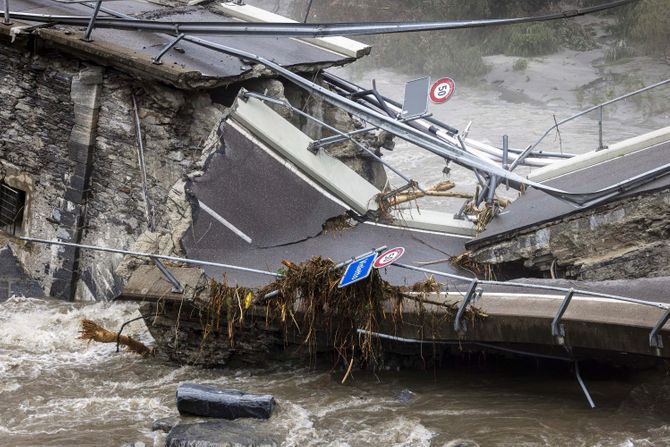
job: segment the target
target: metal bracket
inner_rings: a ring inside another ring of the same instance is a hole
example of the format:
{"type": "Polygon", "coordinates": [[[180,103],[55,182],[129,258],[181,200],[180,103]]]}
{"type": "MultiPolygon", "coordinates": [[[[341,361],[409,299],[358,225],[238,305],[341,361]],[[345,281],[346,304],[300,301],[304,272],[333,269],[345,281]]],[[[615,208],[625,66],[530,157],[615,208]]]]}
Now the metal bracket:
{"type": "Polygon", "coordinates": [[[152,58],[152,63],[156,65],[161,65],[162,63],[161,58],[180,41],[185,37],[185,33],[181,33],[173,40],[166,45],[156,57],[152,58]]]}
{"type": "Polygon", "coordinates": [[[158,258],[151,257],[157,267],[161,272],[164,276],[173,286],[171,290],[174,293],[184,293],[184,288],[180,282],[176,278],[165,266],[158,258]]]}
{"type": "Polygon", "coordinates": [[[84,36],[82,40],[86,42],[92,42],[93,40],[91,36],[97,16],[101,8],[102,0],[97,0],[94,10],[92,14],[84,36]]]}
{"type": "MultiPolygon", "coordinates": [[[[373,131],[380,129],[375,126],[370,126],[345,133],[328,137],[313,141],[308,147],[315,153],[315,150],[327,145],[338,143],[342,141],[349,140],[355,135],[356,135],[373,131]]],[[[400,119],[397,121],[405,123],[432,116],[432,113],[424,113],[423,115],[400,119]]]]}
{"type": "Polygon", "coordinates": [[[561,321],[562,318],[569,305],[574,294],[574,289],[571,288],[567,293],[561,304],[557,313],[552,321],[551,325],[551,329],[552,335],[556,340],[559,345],[565,345],[565,329],[561,321]]]}
{"type": "Polygon", "coordinates": [[[670,309],[667,309],[663,315],[656,324],[650,333],[649,337],[649,341],[650,347],[654,348],[657,355],[660,355],[660,351],[663,347],[663,343],[661,335],[659,333],[660,331],[670,318],[670,309]]]}
{"type": "Polygon", "coordinates": [[[477,287],[478,283],[477,278],[471,282],[464,298],[461,304],[458,309],[456,316],[454,320],[454,329],[456,333],[462,334],[467,331],[467,325],[465,321],[463,321],[463,315],[467,307],[473,299],[477,294],[477,287]]]}

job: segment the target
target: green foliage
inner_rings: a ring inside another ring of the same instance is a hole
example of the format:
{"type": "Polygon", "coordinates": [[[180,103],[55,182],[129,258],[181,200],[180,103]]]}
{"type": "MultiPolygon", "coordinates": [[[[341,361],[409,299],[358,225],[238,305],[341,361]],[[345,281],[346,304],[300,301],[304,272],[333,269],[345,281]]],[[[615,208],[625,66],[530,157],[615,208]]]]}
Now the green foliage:
{"type": "Polygon", "coordinates": [[[622,8],[617,17],[617,24],[610,29],[623,40],[627,46],[634,47],[638,54],[663,55],[670,55],[670,0],[642,0],[626,8],[622,8]]]}
{"type": "Polygon", "coordinates": [[[525,59],[518,59],[514,62],[513,66],[513,70],[516,71],[524,71],[527,69],[528,65],[528,61],[525,59]]]}
{"type": "Polygon", "coordinates": [[[515,26],[507,44],[506,54],[526,57],[539,56],[555,52],[559,47],[559,43],[553,28],[551,25],[544,23],[531,23],[533,24],[515,26]]]}
{"type": "Polygon", "coordinates": [[[605,58],[607,63],[611,63],[619,61],[623,59],[632,57],[635,53],[634,50],[623,41],[619,41],[618,43],[611,47],[606,50],[605,58]]]}

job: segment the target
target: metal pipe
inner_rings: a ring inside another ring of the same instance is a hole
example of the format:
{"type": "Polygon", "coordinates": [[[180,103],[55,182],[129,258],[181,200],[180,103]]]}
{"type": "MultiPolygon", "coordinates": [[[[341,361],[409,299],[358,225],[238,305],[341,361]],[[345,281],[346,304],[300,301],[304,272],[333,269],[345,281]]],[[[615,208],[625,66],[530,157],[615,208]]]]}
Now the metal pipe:
{"type": "Polygon", "coordinates": [[[579,363],[575,360],[574,364],[575,368],[575,374],[579,384],[586,398],[591,409],[595,408],[596,406],[583,380],[582,379],[579,368],[579,363]]]}
{"type": "Polygon", "coordinates": [[[151,231],[155,231],[155,220],[148,194],[147,180],[146,167],[144,155],[144,150],[143,139],[139,114],[137,105],[135,95],[131,93],[131,97],[134,111],[134,115],[136,130],[136,134],[138,145],[138,166],[140,170],[142,185],[143,198],[145,203],[145,214],[148,226],[151,231]]]}
{"type": "Polygon", "coordinates": [[[605,148],[603,144],[603,106],[600,106],[598,110],[599,110],[598,128],[599,128],[599,140],[598,151],[603,149],[605,148]]]}
{"type": "MultiPolygon", "coordinates": [[[[576,9],[539,16],[498,19],[416,22],[369,22],[347,23],[321,23],[317,24],[297,23],[211,22],[172,21],[172,22],[132,19],[124,18],[120,20],[107,18],[96,20],[97,12],[90,17],[63,15],[53,15],[30,13],[13,13],[9,15],[20,20],[24,20],[80,26],[88,26],[87,34],[89,38],[95,21],[95,27],[141,30],[172,33],[203,34],[313,38],[332,36],[353,36],[461,29],[506,25],[555,20],[581,16],[618,7],[638,0],[616,0],[603,5],[576,9]]],[[[98,0],[98,4],[103,0],[98,0]]]]}
{"type": "Polygon", "coordinates": [[[57,241],[21,236],[16,239],[26,241],[50,245],[69,246],[76,247],[82,249],[121,254],[139,257],[154,258],[176,262],[180,262],[188,264],[197,265],[212,266],[232,270],[241,271],[277,277],[283,277],[280,273],[266,271],[250,268],[232,265],[214,262],[197,260],[171,256],[117,249],[106,247],[57,241]]]}
{"type": "Polygon", "coordinates": [[[453,341],[449,340],[424,340],[401,337],[362,329],[357,329],[357,333],[372,336],[383,339],[405,343],[428,344],[454,345],[458,346],[469,345],[481,347],[488,349],[524,356],[569,362],[574,362],[573,358],[536,353],[498,346],[490,343],[479,342],[464,340],[453,341]]]}
{"type": "Polygon", "coordinates": [[[503,153],[502,158],[502,164],[504,169],[507,170],[509,169],[508,161],[509,151],[509,140],[508,135],[503,135],[503,145],[502,149],[503,153]]]}

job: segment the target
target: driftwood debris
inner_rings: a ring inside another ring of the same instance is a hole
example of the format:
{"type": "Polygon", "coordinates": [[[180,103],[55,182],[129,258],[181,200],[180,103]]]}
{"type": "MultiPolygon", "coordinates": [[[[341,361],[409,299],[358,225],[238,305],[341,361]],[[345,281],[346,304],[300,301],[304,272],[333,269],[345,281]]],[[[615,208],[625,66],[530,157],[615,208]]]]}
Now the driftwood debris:
{"type": "Polygon", "coordinates": [[[148,347],[142,343],[128,336],[120,335],[104,328],[93,321],[86,319],[81,320],[82,328],[79,339],[90,341],[95,341],[101,343],[118,343],[125,346],[131,351],[139,354],[145,356],[154,354],[154,349],[148,347]]]}
{"type": "Polygon", "coordinates": [[[388,206],[395,206],[407,202],[412,201],[425,196],[442,197],[463,198],[468,199],[472,198],[472,194],[448,191],[456,186],[453,181],[443,181],[431,186],[423,191],[417,190],[404,193],[400,193],[388,198],[388,206]]]}

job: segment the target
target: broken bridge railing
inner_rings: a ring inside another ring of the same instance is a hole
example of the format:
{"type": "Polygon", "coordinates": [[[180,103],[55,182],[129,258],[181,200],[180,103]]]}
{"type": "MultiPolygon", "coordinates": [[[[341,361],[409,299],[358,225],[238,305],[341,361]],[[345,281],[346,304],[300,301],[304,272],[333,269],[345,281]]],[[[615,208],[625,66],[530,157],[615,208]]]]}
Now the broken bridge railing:
{"type": "Polygon", "coordinates": [[[525,289],[546,290],[562,292],[564,297],[551,323],[550,330],[558,345],[565,346],[565,327],[560,323],[574,295],[608,299],[657,308],[663,311],[663,313],[649,334],[649,345],[659,356],[663,343],[660,331],[670,318],[670,305],[663,303],[616,295],[564,287],[547,285],[508,281],[483,280],[478,278],[472,278],[400,263],[391,264],[397,267],[421,272],[456,280],[469,282],[469,286],[459,307],[454,322],[454,330],[459,333],[465,333],[468,327],[462,317],[468,305],[472,304],[485,293],[481,286],[492,285],[525,289]]]}
{"type": "Polygon", "coordinates": [[[670,79],[666,79],[620,96],[596,105],[555,123],[554,125],[547,129],[541,137],[533,144],[527,147],[510,166],[510,170],[515,169],[527,157],[532,154],[541,142],[554,130],[558,130],[560,126],[595,111],[598,111],[598,136],[599,142],[597,151],[608,148],[604,145],[603,138],[603,112],[605,107],[618,102],[657,88],[670,83],[670,79]]]}

